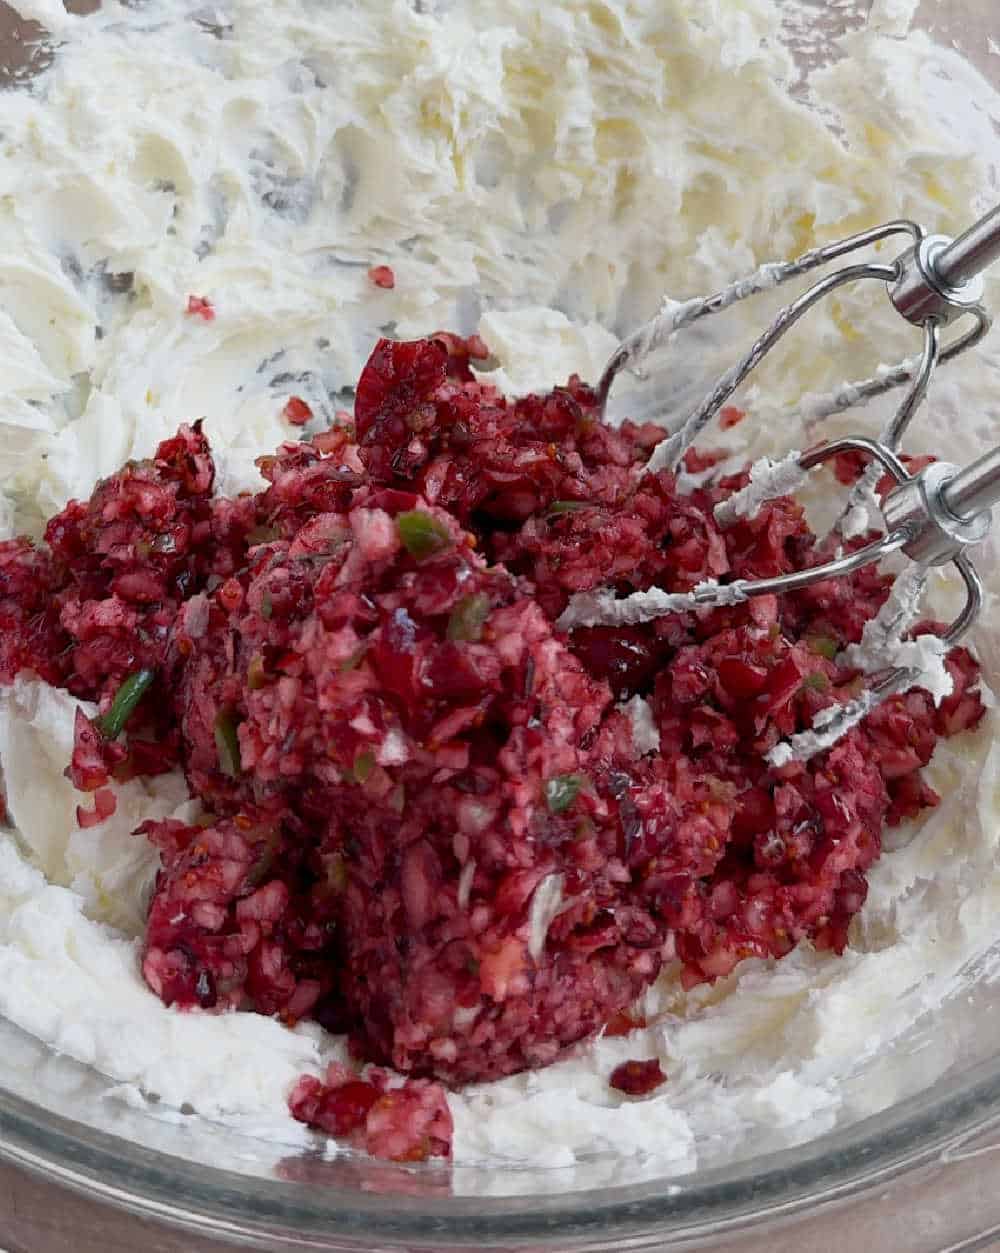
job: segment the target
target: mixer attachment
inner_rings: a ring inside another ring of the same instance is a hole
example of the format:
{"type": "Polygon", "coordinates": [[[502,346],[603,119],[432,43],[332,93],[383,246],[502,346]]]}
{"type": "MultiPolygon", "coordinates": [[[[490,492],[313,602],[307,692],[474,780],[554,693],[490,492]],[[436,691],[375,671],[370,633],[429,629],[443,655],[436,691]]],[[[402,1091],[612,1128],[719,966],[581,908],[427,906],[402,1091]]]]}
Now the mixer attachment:
{"type": "Polygon", "coordinates": [[[843,285],[869,279],[884,281],[895,310],[924,333],[920,356],[838,390],[822,402],[817,412],[836,413],[905,385],[904,397],[878,440],[856,437],[827,442],[803,454],[796,450],[777,462],[764,458],[752,467],[750,484],[716,507],[716,519],[722,528],[756,511],[765,501],[796,491],[811,470],[844,452],[860,454],[869,462],[840,515],[835,530],[844,535],[860,509],[867,519],[874,505],[881,514],[884,536],[859,549],[811,568],[765,579],[702,584],[684,594],[654,588],[619,599],[605,590],[574,595],[558,624],[563,627],[636,624],[666,614],[740,603],[754,596],[782,594],[855,571],[898,552],[912,560],[911,570],[898,578],[896,592],[866,629],[862,644],[848,650],[850,663],[867,672],[870,680],[857,699],[821,712],[812,728],[772,748],[769,759],[776,767],[827,749],[887,697],[919,684],[936,690],[933,669],[944,679],[943,658],[975,622],[983,604],[983,586],[965,550],[987,538],[993,505],[1000,500],[1000,447],[963,468],[939,461],[912,475],[898,456],[899,443],[925,395],[936,368],[976,345],[990,329],[980,273],[1000,256],[1000,206],[957,238],[930,234],[913,221],[899,220],[809,252],[790,262],[769,264],[711,297],[666,305],[655,318],[624,340],[609,361],[598,388],[602,410],[618,372],[637,368],[680,330],[735,303],[802,276],[826,264],[899,235],[909,236],[912,245],[892,264],[859,262],[824,276],[778,313],[769,327],[678,428],[655,449],[644,469],[677,471],[687,450],[779,340],[812,308],[843,285]],[[964,608],[942,637],[921,635],[916,643],[903,638],[915,619],[929,568],[951,562],[967,588],[964,608]],[[973,324],[944,344],[942,330],[963,318],[973,324]],[[880,503],[874,489],[885,473],[896,483],[880,503]]]}

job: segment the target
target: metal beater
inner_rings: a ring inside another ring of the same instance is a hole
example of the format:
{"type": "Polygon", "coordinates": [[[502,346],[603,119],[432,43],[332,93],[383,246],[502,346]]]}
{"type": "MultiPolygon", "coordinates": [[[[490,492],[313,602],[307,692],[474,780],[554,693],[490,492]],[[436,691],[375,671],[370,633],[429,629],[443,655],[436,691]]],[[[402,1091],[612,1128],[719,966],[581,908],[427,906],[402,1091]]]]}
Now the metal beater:
{"type": "MultiPolygon", "coordinates": [[[[881,539],[816,567],[771,578],[701,585],[689,594],[641,593],[617,601],[602,592],[574,599],[566,624],[640,622],[664,612],[738,602],[752,596],[787,592],[851,572],[899,551],[916,563],[921,581],[927,568],[953,562],[966,587],[966,605],[942,638],[942,649],[956,644],[975,621],[983,604],[983,585],[965,550],[983,541],[991,530],[991,507],[1000,500],[1000,445],[963,469],[941,460],[912,475],[898,457],[899,442],[925,395],[936,368],[979,343],[992,324],[983,302],[982,272],[1000,256],[1000,205],[956,238],[929,233],[914,221],[898,220],[806,253],[793,261],[762,266],[756,273],[709,298],[671,306],[622,342],[606,367],[598,389],[603,408],[616,375],[625,367],[634,368],[680,329],[738,302],[900,234],[910,237],[911,245],[891,265],[860,261],[826,275],[778,313],[770,326],[674,433],[656,448],[647,469],[678,468],[687,449],[778,341],[817,303],[845,284],[873,278],[886,283],[890,300],[902,317],[924,331],[921,356],[847,388],[830,402],[829,413],[905,385],[905,396],[879,439],[845,438],[828,442],[794,458],[793,469],[803,474],[844,452],[860,452],[869,462],[868,470],[851,497],[855,501],[871,489],[886,471],[896,484],[879,505],[886,530],[881,539]],[[941,331],[962,318],[972,324],[945,345],[941,331]]],[[[876,673],[860,698],[838,708],[810,731],[771,751],[773,764],[808,756],[829,746],[884,698],[912,686],[921,673],[909,666],[893,666],[876,673]]],[[[882,623],[902,633],[910,623],[895,605],[896,622],[882,623]]],[[[787,477],[770,493],[772,497],[787,492],[787,477]]],[[[721,506],[716,517],[726,526],[727,511],[721,506]]]]}

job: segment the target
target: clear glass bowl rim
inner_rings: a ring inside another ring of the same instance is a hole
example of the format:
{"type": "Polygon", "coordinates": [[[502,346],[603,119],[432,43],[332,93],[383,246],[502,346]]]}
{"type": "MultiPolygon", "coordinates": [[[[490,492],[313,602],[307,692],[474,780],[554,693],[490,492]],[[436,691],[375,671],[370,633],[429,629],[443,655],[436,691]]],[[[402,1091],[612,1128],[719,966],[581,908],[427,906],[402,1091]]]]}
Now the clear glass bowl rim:
{"type": "Polygon", "coordinates": [[[312,1186],[302,1183],[252,1178],[221,1168],[211,1170],[52,1113],[8,1092],[0,1092],[0,1159],[114,1208],[210,1236],[235,1239],[247,1247],[341,1249],[343,1240],[376,1242],[433,1241],[434,1249],[457,1245],[498,1248],[512,1245],[624,1240],[637,1250],[651,1237],[659,1250],[709,1235],[735,1234],[763,1223],[882,1188],[1000,1122],[1000,1056],[980,1064],[886,1110],[797,1147],[721,1168],[628,1186],[510,1198],[456,1197],[426,1198],[312,1186]]]}

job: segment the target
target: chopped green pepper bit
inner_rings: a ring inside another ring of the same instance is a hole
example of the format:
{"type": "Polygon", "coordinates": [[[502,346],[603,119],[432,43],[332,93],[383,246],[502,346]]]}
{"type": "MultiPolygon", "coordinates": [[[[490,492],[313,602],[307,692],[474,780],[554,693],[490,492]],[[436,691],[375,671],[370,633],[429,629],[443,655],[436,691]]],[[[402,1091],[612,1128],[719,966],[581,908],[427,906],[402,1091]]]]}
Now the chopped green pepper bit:
{"type": "Polygon", "coordinates": [[[812,636],[807,641],[810,651],[831,661],[835,659],[839,651],[839,645],[835,639],[825,636],[812,636]]]}
{"type": "Polygon", "coordinates": [[[118,737],[145,693],[151,685],[155,677],[155,671],[151,669],[141,669],[124,680],[118,689],[109,711],[96,720],[97,727],[107,739],[113,740],[118,737]]]}
{"type": "Polygon", "coordinates": [[[553,515],[570,513],[580,511],[591,507],[590,502],[570,500],[555,500],[549,507],[548,512],[553,515]]]}
{"type": "Polygon", "coordinates": [[[246,876],[246,882],[249,887],[259,887],[270,874],[276,860],[280,841],[279,833],[271,829],[256,850],[258,854],[258,859],[251,867],[246,876]]]}
{"type": "Polygon", "coordinates": [[[336,893],[342,892],[347,885],[348,877],[345,861],[341,855],[336,855],[326,861],[326,868],[327,884],[332,891],[336,893]]]}
{"type": "Polygon", "coordinates": [[[828,691],[831,685],[828,676],[820,671],[812,672],[805,676],[803,680],[803,687],[819,692],[824,692],[828,691]]]}
{"type": "Polygon", "coordinates": [[[264,658],[261,654],[256,654],[252,658],[247,671],[247,684],[249,689],[253,691],[259,690],[268,684],[268,674],[264,658]]]}
{"type": "Polygon", "coordinates": [[[396,519],[398,533],[401,541],[411,555],[418,559],[423,559],[452,545],[451,536],[446,526],[431,515],[421,511],[407,511],[398,515],[396,519]]]}
{"type": "Polygon", "coordinates": [[[354,761],[353,770],[354,776],[357,782],[361,784],[365,783],[371,774],[376,764],[374,753],[370,750],[365,750],[358,754],[354,761]]]}
{"type": "Polygon", "coordinates": [[[447,629],[447,639],[454,641],[477,642],[481,639],[484,625],[491,611],[490,598],[484,593],[478,593],[465,598],[458,602],[450,617],[447,629]]]}
{"type": "Polygon", "coordinates": [[[214,726],[214,734],[220,770],[229,777],[236,778],[241,772],[241,758],[236,719],[232,710],[224,709],[218,713],[214,726]]]}
{"type": "Polygon", "coordinates": [[[570,807],[576,799],[581,790],[588,781],[586,776],[581,774],[567,774],[554,777],[546,781],[544,790],[546,803],[550,812],[554,814],[562,813],[570,807]]]}
{"type": "Polygon", "coordinates": [[[262,525],[258,525],[249,531],[247,535],[247,540],[250,545],[259,545],[272,542],[281,538],[281,533],[278,527],[262,525]]]}
{"type": "Polygon", "coordinates": [[[341,673],[348,673],[354,671],[363,661],[366,654],[366,645],[362,645],[349,656],[339,663],[338,670],[341,673]]]}

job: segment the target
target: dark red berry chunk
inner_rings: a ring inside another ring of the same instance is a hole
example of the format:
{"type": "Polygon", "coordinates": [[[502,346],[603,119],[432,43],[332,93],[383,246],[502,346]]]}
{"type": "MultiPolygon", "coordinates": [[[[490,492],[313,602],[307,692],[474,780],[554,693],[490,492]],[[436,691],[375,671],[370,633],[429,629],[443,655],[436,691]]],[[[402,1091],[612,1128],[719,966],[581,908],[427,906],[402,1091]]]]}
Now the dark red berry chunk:
{"type": "Polygon", "coordinates": [[[313,415],[311,407],[300,397],[294,396],[289,398],[283,409],[282,414],[291,424],[299,426],[305,425],[313,415]]]}
{"type": "Polygon", "coordinates": [[[659,1060],[654,1058],[646,1061],[631,1060],[616,1067],[609,1080],[610,1086],[630,1096],[646,1096],[663,1084],[667,1078],[661,1067],[659,1060]]]}

